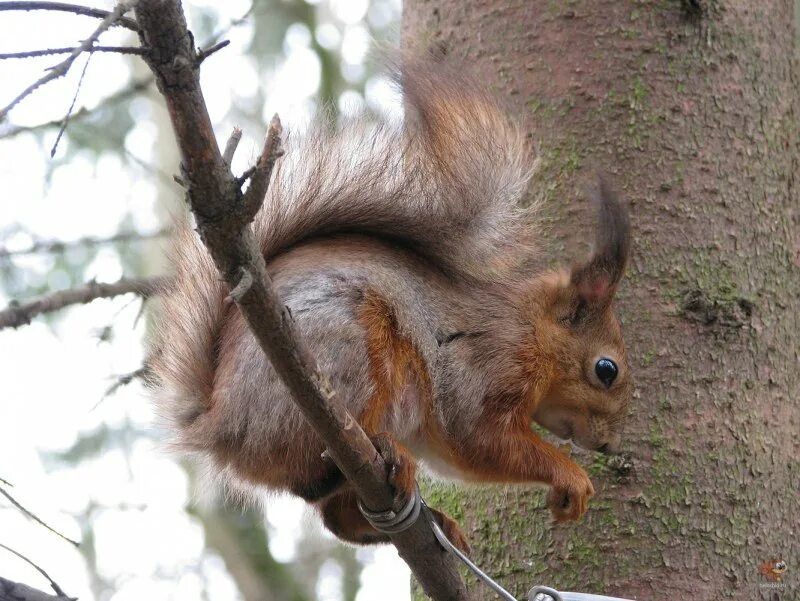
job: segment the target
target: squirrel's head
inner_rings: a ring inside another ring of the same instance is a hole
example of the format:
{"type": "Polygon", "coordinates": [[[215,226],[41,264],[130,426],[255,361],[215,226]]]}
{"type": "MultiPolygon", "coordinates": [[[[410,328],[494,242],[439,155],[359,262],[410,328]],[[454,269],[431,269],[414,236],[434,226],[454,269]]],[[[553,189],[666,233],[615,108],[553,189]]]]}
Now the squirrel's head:
{"type": "Polygon", "coordinates": [[[630,248],[630,227],[627,211],[605,183],[601,181],[599,196],[599,221],[594,252],[586,262],[568,270],[551,271],[540,276],[535,283],[535,298],[531,299],[534,309],[535,353],[548,357],[551,370],[547,375],[544,390],[539,389],[539,401],[533,415],[534,420],[560,437],[571,440],[585,448],[606,452],[616,452],[620,441],[622,426],[633,390],[633,383],[626,355],[620,326],[612,308],[614,296],[628,260],[630,248]]]}

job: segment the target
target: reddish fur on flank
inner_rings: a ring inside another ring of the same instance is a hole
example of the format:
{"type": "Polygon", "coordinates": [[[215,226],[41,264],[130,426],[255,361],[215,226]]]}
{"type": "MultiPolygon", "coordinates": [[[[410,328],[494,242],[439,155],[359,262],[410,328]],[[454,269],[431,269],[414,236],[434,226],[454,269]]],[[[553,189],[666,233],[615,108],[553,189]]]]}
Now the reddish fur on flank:
{"type": "MultiPolygon", "coordinates": [[[[368,435],[373,435],[383,430],[382,426],[391,402],[401,394],[403,387],[411,377],[418,380],[424,373],[414,361],[418,357],[409,341],[397,335],[395,319],[386,301],[373,291],[367,291],[358,312],[358,319],[365,331],[368,358],[374,391],[359,419],[360,424],[368,435]]],[[[413,384],[420,388],[417,382],[413,384]]]]}
{"type": "MultiPolygon", "coordinates": [[[[431,389],[430,378],[423,361],[409,339],[398,334],[395,317],[386,300],[374,291],[367,291],[359,309],[358,318],[364,329],[373,388],[374,392],[368,400],[365,409],[358,418],[359,423],[368,435],[373,436],[383,432],[386,427],[386,418],[393,402],[401,402],[405,393],[410,393],[419,401],[430,405],[431,389]]],[[[395,486],[406,495],[414,491],[414,470],[406,470],[395,486]]],[[[403,456],[406,464],[413,466],[414,462],[410,452],[398,442],[394,440],[395,452],[403,456]]]]}
{"type": "MultiPolygon", "coordinates": [[[[538,272],[536,209],[523,209],[533,161],[521,130],[495,103],[484,86],[446,59],[431,63],[408,57],[395,74],[404,94],[404,123],[348,121],[339,128],[323,122],[304,134],[290,136],[253,229],[277,292],[290,310],[296,327],[349,411],[358,420],[390,467],[390,480],[400,497],[413,491],[416,465],[410,449],[443,473],[481,482],[542,482],[552,487],[547,503],[556,519],[579,519],[594,491],[587,475],[578,465],[530,431],[531,420],[588,449],[614,450],[633,388],[620,328],[611,306],[630,251],[630,228],[626,208],[603,181],[598,190],[599,223],[593,255],[571,270],[538,272]],[[599,357],[617,363],[619,373],[611,384],[597,373],[599,357]]],[[[249,331],[203,245],[188,223],[177,232],[173,252],[175,284],[164,296],[148,360],[158,392],[158,408],[179,446],[205,457],[222,480],[242,487],[287,490],[319,506],[328,527],[345,540],[364,543],[386,541],[358,513],[351,490],[334,464],[321,457],[324,448],[249,331]]],[[[437,513],[447,532],[460,544],[467,545],[455,522],[437,513]]]]}

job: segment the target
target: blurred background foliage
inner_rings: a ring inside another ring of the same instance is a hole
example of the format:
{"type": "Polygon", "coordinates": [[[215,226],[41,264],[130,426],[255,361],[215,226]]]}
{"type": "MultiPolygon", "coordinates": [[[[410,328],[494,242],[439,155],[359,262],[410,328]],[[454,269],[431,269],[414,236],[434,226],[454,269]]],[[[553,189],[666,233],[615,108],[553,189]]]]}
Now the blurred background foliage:
{"type": "MultiPolygon", "coordinates": [[[[149,73],[135,57],[124,57],[129,72],[123,85],[84,111],[79,101],[54,158],[41,162],[42,198],[48,198],[58,168],[81,161],[90,166],[89,178],[105,168],[124,170],[130,181],[146,181],[157,219],[141,219],[138,203],[121,203],[115,231],[72,233],[66,240],[43,236],[23,222],[0,222],[0,301],[20,300],[81,284],[94,275],[93,264],[112,259],[120,264],[120,273],[133,278],[163,272],[163,239],[170,212],[181,211],[181,192],[171,178],[179,163],[167,121],[149,73]]],[[[220,137],[235,123],[255,138],[263,134],[272,106],[270,92],[288,81],[301,92],[290,99],[300,121],[325,110],[334,120],[347,113],[379,111],[388,86],[370,60],[369,48],[396,45],[401,0],[256,0],[236,17],[212,3],[184,3],[196,41],[201,48],[232,36],[241,41],[242,56],[254,81],[242,80],[232,87],[223,113],[212,115],[220,137]]],[[[211,495],[201,503],[187,503],[186,513],[203,528],[205,551],[195,564],[182,566],[181,571],[194,570],[202,581],[208,566],[223,564],[241,597],[248,601],[356,600],[363,566],[371,561],[372,553],[342,546],[321,531],[314,520],[301,520],[290,559],[277,560],[270,552],[271,505],[267,502],[265,519],[262,509],[224,501],[224,495],[211,495]]],[[[153,431],[138,419],[125,416],[76,433],[72,443],[60,449],[40,450],[41,461],[47,473],[77,469],[113,452],[128,458],[138,441],[154,438],[153,431]]],[[[106,513],[148,511],[135,503],[112,507],[94,501],[72,514],[80,529],[80,546],[94,599],[110,599],[126,586],[126,574],[104,569],[95,544],[97,520],[106,513]]],[[[21,124],[13,120],[0,124],[0,141],[33,140],[43,156],[48,156],[61,120],[21,124]]],[[[112,344],[121,328],[138,327],[142,300],[129,298],[94,329],[97,345],[112,344]]],[[[224,63],[214,55],[203,66],[205,88],[216,85],[211,65],[224,63]]],[[[54,328],[71,313],[66,311],[36,318],[54,328]]],[[[90,87],[92,78],[103,78],[103,66],[88,69],[83,87],[90,87]]],[[[192,483],[200,477],[189,465],[182,465],[192,483]]],[[[167,580],[178,577],[169,571],[159,576],[167,580]]],[[[246,165],[254,156],[240,152],[246,165]]],[[[17,511],[7,502],[0,511],[17,511]]],[[[114,403],[113,394],[101,403],[114,403]]]]}

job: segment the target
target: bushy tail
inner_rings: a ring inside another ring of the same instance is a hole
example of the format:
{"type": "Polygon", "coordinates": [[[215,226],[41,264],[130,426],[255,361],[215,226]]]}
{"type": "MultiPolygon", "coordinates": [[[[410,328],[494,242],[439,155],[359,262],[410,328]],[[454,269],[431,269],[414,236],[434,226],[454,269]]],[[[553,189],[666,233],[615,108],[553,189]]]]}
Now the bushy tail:
{"type": "Polygon", "coordinates": [[[501,276],[531,256],[531,230],[519,207],[533,165],[519,130],[478,83],[444,64],[408,61],[394,73],[403,97],[405,116],[403,124],[348,122],[335,131],[322,125],[298,140],[287,139],[287,153],[280,163],[256,225],[266,258],[301,240],[335,232],[359,232],[392,239],[413,248],[454,277],[485,279],[501,276]]]}
{"type": "MultiPolygon", "coordinates": [[[[286,136],[286,154],[278,163],[264,206],[253,224],[267,259],[303,240],[334,233],[357,232],[390,239],[416,251],[454,279],[488,281],[507,278],[531,256],[533,243],[529,221],[518,206],[526,187],[532,163],[517,127],[507,119],[483,87],[447,64],[407,60],[395,73],[404,101],[405,119],[399,124],[350,121],[336,128],[324,124],[299,137],[286,136]]],[[[176,280],[174,291],[164,297],[160,329],[151,363],[166,400],[159,403],[184,428],[209,407],[215,368],[217,339],[223,316],[224,289],[212,262],[192,231],[179,234],[174,253],[176,280]]]]}

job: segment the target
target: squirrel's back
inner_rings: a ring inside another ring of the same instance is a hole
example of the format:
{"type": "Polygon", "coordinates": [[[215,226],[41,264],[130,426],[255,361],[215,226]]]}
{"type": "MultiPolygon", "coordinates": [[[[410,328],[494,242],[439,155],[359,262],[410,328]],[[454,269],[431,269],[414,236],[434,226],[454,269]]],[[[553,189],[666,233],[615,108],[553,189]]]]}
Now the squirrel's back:
{"type": "MultiPolygon", "coordinates": [[[[322,123],[301,136],[286,135],[284,157],[278,162],[265,202],[253,225],[267,262],[299,244],[318,238],[353,234],[381,239],[414,254],[448,281],[474,284],[509,280],[531,256],[533,247],[528,212],[518,208],[529,177],[531,158],[520,133],[480,85],[446,64],[408,61],[395,73],[402,95],[405,116],[401,124],[346,121],[337,127],[322,123]]],[[[159,391],[158,406],[190,446],[203,446],[203,440],[191,440],[194,421],[210,409],[216,382],[221,340],[231,309],[226,289],[210,257],[194,232],[186,228],[176,233],[172,256],[176,282],[164,296],[150,362],[159,391]]]]}

